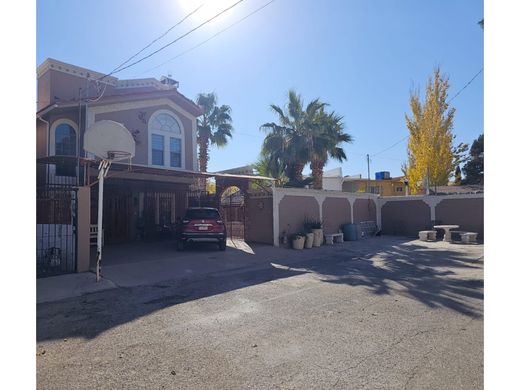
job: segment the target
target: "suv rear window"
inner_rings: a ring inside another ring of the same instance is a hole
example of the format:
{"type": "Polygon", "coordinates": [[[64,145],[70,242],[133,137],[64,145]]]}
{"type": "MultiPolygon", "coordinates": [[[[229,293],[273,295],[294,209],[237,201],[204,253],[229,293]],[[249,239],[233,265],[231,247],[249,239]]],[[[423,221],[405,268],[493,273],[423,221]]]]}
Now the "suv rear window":
{"type": "Polygon", "coordinates": [[[220,219],[220,216],[218,211],[214,209],[188,209],[185,218],[190,220],[197,219],[220,219]]]}

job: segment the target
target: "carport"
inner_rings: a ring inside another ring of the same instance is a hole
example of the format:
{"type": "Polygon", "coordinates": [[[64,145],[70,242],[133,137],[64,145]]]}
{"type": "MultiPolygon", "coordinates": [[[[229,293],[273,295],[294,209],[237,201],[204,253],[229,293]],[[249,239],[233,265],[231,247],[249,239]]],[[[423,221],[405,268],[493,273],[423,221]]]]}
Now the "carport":
{"type": "MultiPolygon", "coordinates": [[[[186,259],[197,257],[197,266],[204,267],[208,256],[214,258],[216,248],[211,244],[198,245],[196,251],[189,251],[184,255],[176,251],[174,238],[177,225],[184,215],[186,207],[214,207],[220,209],[228,231],[228,246],[240,252],[249,247],[244,242],[255,241],[255,228],[249,235],[248,228],[251,224],[258,225],[258,221],[249,221],[247,208],[260,196],[265,196],[272,200],[269,184],[273,179],[262,176],[158,169],[145,166],[121,164],[114,163],[105,181],[104,220],[104,245],[103,272],[108,272],[109,267],[124,264],[138,264],[148,267],[158,261],[175,261],[180,270],[194,271],[190,267],[194,262],[186,259]],[[231,187],[239,188],[242,199],[239,212],[229,213],[230,207],[235,207],[235,201],[230,204],[222,201],[224,192],[231,187]],[[203,190],[206,180],[214,177],[216,184],[216,193],[211,194],[203,190]],[[241,229],[236,228],[240,222],[241,229]],[[186,266],[181,265],[186,261],[186,266]]],[[[91,192],[91,224],[97,223],[97,192],[96,181],[90,182],[91,192]]],[[[265,209],[265,218],[272,230],[272,211],[265,209]]],[[[93,179],[94,166],[91,166],[89,178],[93,179]]],[[[92,245],[91,250],[91,262],[96,253],[92,245]]]]}

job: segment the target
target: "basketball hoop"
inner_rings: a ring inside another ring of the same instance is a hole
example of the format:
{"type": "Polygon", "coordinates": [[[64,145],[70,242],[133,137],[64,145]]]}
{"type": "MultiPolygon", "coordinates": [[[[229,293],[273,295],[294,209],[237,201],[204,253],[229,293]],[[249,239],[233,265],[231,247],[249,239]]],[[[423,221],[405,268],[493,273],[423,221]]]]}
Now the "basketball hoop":
{"type": "Polygon", "coordinates": [[[84,149],[93,154],[101,160],[99,167],[98,216],[97,249],[96,276],[96,281],[100,281],[100,264],[102,256],[102,236],[103,230],[102,226],[103,218],[103,195],[104,179],[107,174],[112,162],[117,162],[125,160],[131,160],[135,153],[135,141],[131,133],[120,123],[109,120],[103,120],[93,124],[85,133],[84,140],[84,149]]]}
{"type": "Polygon", "coordinates": [[[107,159],[113,162],[117,162],[127,160],[131,160],[132,156],[133,155],[129,152],[125,151],[108,151],[107,154],[107,159]]]}

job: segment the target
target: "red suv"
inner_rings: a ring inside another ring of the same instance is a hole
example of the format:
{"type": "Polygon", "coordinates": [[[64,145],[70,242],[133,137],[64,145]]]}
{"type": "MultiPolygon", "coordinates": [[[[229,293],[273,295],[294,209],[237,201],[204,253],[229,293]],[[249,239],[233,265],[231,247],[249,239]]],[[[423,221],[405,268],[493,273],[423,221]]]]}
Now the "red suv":
{"type": "Polygon", "coordinates": [[[225,225],[217,209],[206,207],[193,207],[187,209],[186,213],[179,230],[179,234],[177,248],[180,251],[184,250],[187,242],[212,241],[217,242],[220,250],[224,251],[226,248],[226,241],[227,235],[225,225]]]}

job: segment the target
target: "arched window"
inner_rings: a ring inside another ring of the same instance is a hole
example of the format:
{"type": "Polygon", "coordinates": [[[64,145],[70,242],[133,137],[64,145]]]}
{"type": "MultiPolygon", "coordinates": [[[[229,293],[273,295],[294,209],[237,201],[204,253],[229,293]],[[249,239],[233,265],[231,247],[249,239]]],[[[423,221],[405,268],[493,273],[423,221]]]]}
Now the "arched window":
{"type": "Polygon", "coordinates": [[[61,123],[56,127],[55,132],[55,155],[62,156],[76,156],[77,152],[76,151],[77,146],[76,137],[76,132],[73,127],[65,123],[61,123]]]}
{"type": "Polygon", "coordinates": [[[161,110],[153,114],[149,122],[149,161],[150,165],[177,168],[183,168],[184,142],[183,132],[179,122],[169,111],[161,110]]]}
{"type": "MultiPolygon", "coordinates": [[[[59,156],[78,156],[78,151],[77,138],[78,136],[76,124],[68,119],[62,119],[55,122],[51,127],[50,142],[50,147],[49,154],[59,156]]],[[[64,162],[63,163],[57,164],[55,174],[58,176],[67,176],[74,177],[76,174],[76,164],[64,162]]]]}

